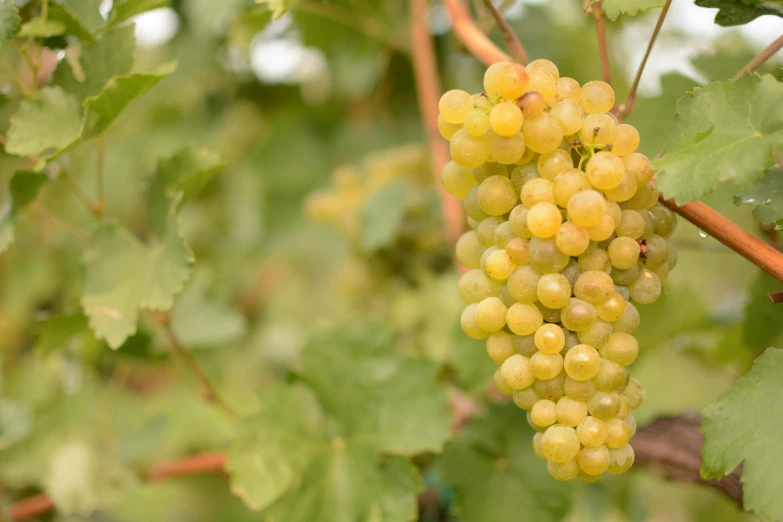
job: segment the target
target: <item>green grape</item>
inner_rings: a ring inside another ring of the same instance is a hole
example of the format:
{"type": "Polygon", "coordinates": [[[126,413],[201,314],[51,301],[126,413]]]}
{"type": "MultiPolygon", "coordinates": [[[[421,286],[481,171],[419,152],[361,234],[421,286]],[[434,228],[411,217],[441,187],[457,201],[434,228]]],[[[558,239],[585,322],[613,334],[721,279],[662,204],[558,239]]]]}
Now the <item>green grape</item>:
{"type": "Polygon", "coordinates": [[[475,168],[486,162],[489,156],[489,147],[487,138],[483,136],[481,137],[472,136],[464,128],[455,132],[450,141],[450,153],[453,160],[459,165],[466,168],[475,168]]]}
{"type": "Polygon", "coordinates": [[[599,248],[597,248],[591,251],[589,250],[578,257],[578,264],[579,268],[583,273],[589,271],[597,270],[608,274],[611,272],[612,266],[607,251],[599,248]]]}
{"type": "Polygon", "coordinates": [[[599,369],[600,361],[600,357],[597,350],[591,346],[583,344],[575,346],[568,351],[565,356],[563,366],[567,375],[573,379],[579,381],[583,381],[591,379],[599,369]]]}
{"type": "Polygon", "coordinates": [[[439,112],[445,121],[452,124],[462,124],[467,114],[473,110],[473,101],[470,94],[464,91],[455,89],[448,91],[442,95],[439,101],[439,112]]]}
{"type": "Polygon", "coordinates": [[[522,134],[518,132],[509,137],[505,137],[490,131],[488,136],[489,154],[491,160],[499,163],[508,165],[516,163],[521,157],[525,150],[525,143],[522,134]]]}
{"type": "Polygon", "coordinates": [[[608,430],[607,437],[605,444],[608,448],[617,449],[621,448],[629,442],[631,436],[630,427],[624,423],[621,419],[614,418],[609,420],[606,422],[608,430]]]}
{"type": "Polygon", "coordinates": [[[612,266],[622,270],[627,270],[636,265],[640,254],[640,246],[637,241],[629,237],[616,237],[609,245],[607,250],[612,266]]]}
{"type": "Polygon", "coordinates": [[[522,156],[515,164],[519,166],[526,165],[524,164],[529,164],[532,160],[536,158],[537,154],[536,152],[526,147],[524,152],[522,156]]]}
{"type": "Polygon", "coordinates": [[[547,112],[537,118],[528,120],[523,123],[522,131],[525,139],[525,143],[528,148],[540,154],[552,152],[558,148],[563,138],[563,129],[558,119],[547,112]]]}
{"type": "Polygon", "coordinates": [[[676,266],[678,259],[678,252],[675,246],[670,241],[668,244],[668,254],[666,264],[669,270],[671,270],[676,266]]]}
{"type": "Polygon", "coordinates": [[[668,277],[669,269],[665,263],[653,269],[653,271],[658,278],[661,283],[664,283],[668,277]]]}
{"type": "Polygon", "coordinates": [[[549,323],[560,323],[560,315],[561,309],[557,308],[550,308],[545,306],[540,302],[536,302],[535,305],[541,313],[544,320],[549,323]]]}
{"type": "Polygon", "coordinates": [[[507,358],[500,366],[500,373],[504,381],[511,388],[515,390],[520,390],[525,389],[533,385],[535,378],[533,370],[532,360],[525,357],[519,354],[514,354],[507,358]]]}
{"type": "Polygon", "coordinates": [[[494,106],[489,113],[489,120],[492,131],[498,135],[508,137],[518,133],[521,129],[524,119],[522,112],[514,103],[508,102],[501,102],[494,106]]]}
{"type": "Polygon", "coordinates": [[[629,303],[630,297],[630,291],[627,286],[622,286],[615,283],[615,292],[617,292],[626,302],[626,307],[629,303]]]}
{"type": "Polygon", "coordinates": [[[524,356],[529,358],[536,353],[538,350],[535,343],[534,335],[514,335],[514,345],[517,352],[524,356]]]}
{"type": "Polygon", "coordinates": [[[495,245],[494,237],[497,227],[504,222],[503,217],[491,216],[479,222],[479,223],[475,230],[476,235],[480,244],[486,248],[495,245]]]}
{"type": "Polygon", "coordinates": [[[626,305],[626,301],[620,293],[614,291],[607,300],[597,305],[596,306],[599,319],[611,323],[621,318],[624,313],[626,305]]]}
{"type": "Polygon", "coordinates": [[[614,143],[617,133],[617,127],[613,119],[608,114],[591,114],[585,117],[581,131],[582,142],[592,146],[603,146],[614,143]]]}
{"type": "Polygon", "coordinates": [[[517,303],[509,308],[507,314],[506,319],[509,329],[514,333],[518,335],[532,335],[543,323],[543,317],[537,307],[531,304],[517,303]]]}
{"type": "Polygon", "coordinates": [[[609,214],[605,214],[599,223],[591,227],[587,228],[588,235],[591,240],[599,243],[609,239],[612,237],[615,226],[615,222],[609,214]]]}
{"type": "Polygon", "coordinates": [[[560,124],[564,135],[569,136],[574,135],[582,129],[585,117],[585,114],[578,102],[571,100],[565,100],[560,102],[550,111],[550,115],[554,117],[560,124]]]}
{"type": "Polygon", "coordinates": [[[466,304],[476,303],[496,294],[498,290],[498,284],[488,276],[480,269],[474,269],[467,272],[461,277],[458,285],[460,296],[466,304]]]}
{"type": "Polygon", "coordinates": [[[650,207],[649,203],[651,199],[655,194],[654,187],[651,186],[651,181],[646,184],[637,186],[637,190],[633,197],[626,202],[629,209],[637,210],[646,209],[650,207]]]}
{"type": "Polygon", "coordinates": [[[537,71],[529,71],[530,78],[529,91],[534,92],[539,92],[545,100],[549,100],[556,93],[556,78],[546,71],[539,70],[537,71]]]}
{"type": "Polygon", "coordinates": [[[544,274],[540,278],[536,290],[539,301],[548,308],[557,309],[564,307],[570,299],[571,295],[571,286],[566,277],[559,273],[544,274]]]}
{"type": "Polygon", "coordinates": [[[593,155],[588,161],[585,170],[586,175],[591,184],[595,187],[602,190],[607,190],[612,189],[620,185],[625,176],[625,168],[621,159],[612,153],[607,151],[602,151],[593,155]]]}
{"type": "Polygon", "coordinates": [[[529,73],[536,71],[543,71],[550,74],[556,81],[560,78],[559,71],[556,65],[552,62],[548,60],[544,59],[537,59],[532,61],[528,64],[526,68],[529,73]]]}
{"type": "Polygon", "coordinates": [[[613,228],[620,224],[622,214],[622,210],[620,206],[617,202],[610,200],[605,200],[606,210],[606,214],[610,216],[612,220],[613,224],[613,228]]]}
{"type": "Polygon", "coordinates": [[[506,305],[497,297],[490,297],[479,302],[475,312],[475,317],[476,323],[480,328],[486,332],[495,332],[501,330],[505,325],[505,317],[507,310],[506,305]]]}
{"type": "MultiPolygon", "coordinates": [[[[625,423],[625,419],[630,415],[631,411],[630,403],[629,399],[620,393],[620,406],[616,415],[615,418],[623,420],[625,423]]],[[[629,430],[631,430],[631,426],[630,423],[626,422],[626,426],[629,426],[629,430]]],[[[635,418],[633,423],[635,427],[635,418]]]]}
{"type": "Polygon", "coordinates": [[[476,185],[469,190],[465,197],[463,205],[466,214],[472,219],[479,222],[490,216],[480,208],[477,198],[480,185],[476,185]]]}
{"type": "MultiPolygon", "coordinates": [[[[627,425],[629,430],[631,434],[632,439],[637,430],[637,424],[635,418],[632,414],[630,414],[622,418],[623,422],[627,425]]],[[[621,399],[625,399],[625,397],[621,395],[621,399]]]]}
{"type": "Polygon", "coordinates": [[[583,227],[590,227],[600,223],[606,213],[606,205],[603,198],[600,193],[593,190],[583,190],[576,193],[568,200],[567,209],[570,220],[576,224],[583,227]]]}
{"type": "MultiPolygon", "coordinates": [[[[530,240],[518,237],[514,237],[507,241],[505,245],[506,251],[513,263],[517,265],[524,265],[529,263],[528,249],[529,241],[530,240]]],[[[498,236],[498,232],[496,229],[496,242],[499,246],[498,236]]],[[[510,228],[510,222],[505,222],[509,224],[509,230],[510,228]]]]}
{"type": "Polygon", "coordinates": [[[609,449],[610,459],[609,466],[607,470],[610,474],[621,474],[627,472],[633,464],[634,460],[634,451],[630,444],[627,444],[619,449],[609,449]]]}
{"type": "Polygon", "coordinates": [[[582,422],[584,421],[587,416],[587,407],[584,401],[571,399],[567,395],[557,400],[556,409],[557,422],[562,425],[568,426],[574,428],[582,422]]]}
{"type": "Polygon", "coordinates": [[[593,484],[599,482],[603,475],[604,474],[598,475],[589,475],[585,473],[580,470],[580,471],[577,477],[580,481],[586,484],[593,484]]]}
{"type": "Polygon", "coordinates": [[[589,244],[590,240],[587,230],[571,222],[565,222],[558,229],[555,236],[555,241],[556,245],[560,251],[569,256],[579,256],[586,250],[589,244]]]}
{"type": "Polygon", "coordinates": [[[509,212],[517,203],[518,197],[509,178],[502,176],[492,176],[480,183],[476,197],[479,205],[486,214],[493,216],[499,216],[509,212]]]}
{"type": "Polygon", "coordinates": [[[633,174],[636,179],[638,187],[645,185],[652,179],[653,172],[649,165],[650,161],[644,154],[634,152],[621,158],[628,173],[633,174]]]}
{"type": "Polygon", "coordinates": [[[541,238],[537,237],[533,237],[529,242],[528,253],[531,266],[536,269],[539,273],[544,274],[562,271],[569,263],[570,257],[562,252],[558,249],[554,240],[541,238]]]}
{"type": "Polygon", "coordinates": [[[509,222],[513,233],[517,236],[522,238],[529,239],[533,237],[533,234],[528,227],[527,220],[527,216],[529,212],[529,209],[523,205],[516,205],[511,211],[509,215],[509,222]]]}
{"type": "Polygon", "coordinates": [[[554,181],[557,175],[566,170],[574,167],[570,153],[561,149],[558,149],[552,152],[540,155],[537,161],[537,168],[539,176],[550,181],[554,181]]]}
{"type": "Polygon", "coordinates": [[[573,459],[577,455],[580,445],[575,429],[565,426],[555,425],[548,428],[544,433],[541,440],[541,449],[546,458],[554,462],[563,463],[573,459]]]}
{"type": "Polygon", "coordinates": [[[522,188],[528,181],[539,177],[537,166],[533,163],[526,163],[528,164],[515,166],[511,171],[509,176],[517,193],[521,193],[522,188]]]}
{"type": "Polygon", "coordinates": [[[618,237],[627,237],[635,240],[641,237],[645,227],[644,220],[638,211],[625,209],[621,213],[621,219],[615,231],[618,237]]]}
{"type": "Polygon", "coordinates": [[[494,98],[515,99],[521,97],[524,93],[528,91],[529,79],[529,75],[524,66],[508,62],[498,62],[491,65],[485,73],[483,81],[484,90],[490,98],[494,98]]]}
{"type": "Polygon", "coordinates": [[[604,392],[610,392],[621,388],[627,384],[629,377],[628,371],[623,367],[607,359],[601,358],[598,370],[593,379],[597,390],[604,392]]]}
{"type": "Polygon", "coordinates": [[[556,402],[558,400],[564,396],[564,390],[565,374],[561,373],[552,379],[548,380],[536,380],[533,386],[537,394],[543,399],[548,399],[556,402]]]}
{"type": "Polygon", "coordinates": [[[510,294],[518,301],[522,303],[532,303],[538,300],[537,288],[541,275],[534,268],[529,265],[523,265],[515,268],[508,278],[507,284],[510,294]]]}
{"type": "Polygon", "coordinates": [[[440,134],[447,140],[451,140],[453,136],[458,130],[462,129],[462,124],[453,124],[448,122],[444,119],[442,115],[438,115],[437,126],[440,134]]]}
{"type": "Polygon", "coordinates": [[[512,262],[507,253],[504,249],[498,249],[490,254],[487,258],[485,268],[488,275],[492,278],[498,281],[505,281],[516,267],[516,265],[512,262]]]}
{"type": "Polygon", "coordinates": [[[627,301],[623,316],[619,319],[611,323],[614,332],[621,332],[629,334],[633,334],[640,324],[640,318],[639,313],[635,306],[631,303],[627,301]]]}
{"type": "Polygon", "coordinates": [[[484,250],[475,231],[470,231],[463,233],[458,240],[455,247],[455,253],[458,260],[464,265],[469,268],[478,268],[480,265],[480,260],[484,250]]]}
{"type": "Polygon", "coordinates": [[[654,234],[654,217],[648,210],[644,209],[637,210],[643,220],[645,225],[642,234],[641,238],[646,240],[651,238],[654,234]]]}
{"type": "Polygon", "coordinates": [[[532,407],[531,410],[527,411],[526,416],[527,421],[531,428],[540,433],[541,433],[545,432],[548,428],[545,426],[540,426],[536,424],[535,423],[532,419],[532,407]]]}
{"type": "Polygon", "coordinates": [[[612,334],[612,328],[610,324],[602,320],[597,320],[591,327],[577,334],[579,341],[583,344],[589,345],[595,348],[599,348],[608,342],[612,334]]]}
{"type": "Polygon", "coordinates": [[[553,188],[553,193],[557,204],[563,208],[567,208],[569,202],[574,194],[584,190],[589,190],[591,186],[587,178],[581,170],[572,168],[559,173],[555,178],[553,188]]]}
{"type": "Polygon", "coordinates": [[[591,380],[579,381],[567,376],[564,385],[564,390],[565,396],[577,401],[587,402],[596,392],[595,384],[591,380]]]}
{"type": "Polygon", "coordinates": [[[609,341],[601,350],[601,356],[622,366],[627,366],[631,364],[637,359],[639,352],[639,346],[638,342],[632,335],[620,332],[612,335],[609,341]]]}
{"type": "Polygon", "coordinates": [[[513,335],[503,331],[498,331],[488,336],[486,340],[486,350],[488,355],[496,364],[500,365],[508,358],[517,353],[513,341],[513,335]]]}
{"type": "Polygon", "coordinates": [[[532,442],[533,449],[536,456],[542,459],[545,458],[541,450],[541,439],[543,435],[541,432],[536,432],[533,437],[532,442]]]}
{"type": "MultiPolygon", "coordinates": [[[[506,248],[509,242],[516,238],[511,229],[509,221],[503,221],[494,229],[493,240],[493,244],[499,248],[506,248]]],[[[511,257],[510,252],[508,257],[511,257]]]]}
{"type": "Polygon", "coordinates": [[[552,203],[542,202],[536,204],[530,208],[527,217],[527,222],[528,228],[537,238],[549,238],[555,235],[559,228],[562,222],[562,215],[558,207],[552,203]]]}
{"type": "Polygon", "coordinates": [[[591,270],[582,273],[578,278],[574,288],[574,293],[575,297],[591,304],[596,304],[604,302],[614,292],[614,284],[610,276],[603,271],[591,270]]]}
{"type": "Polygon", "coordinates": [[[581,444],[588,448],[593,448],[602,446],[606,440],[608,429],[605,421],[592,416],[588,416],[576,428],[578,438],[581,444]]]}
{"type": "Polygon", "coordinates": [[[579,275],[581,275],[581,271],[579,269],[577,261],[574,259],[570,259],[567,265],[561,272],[564,277],[568,280],[570,285],[573,287],[579,275]]]}
{"type": "Polygon", "coordinates": [[[559,374],[563,368],[563,358],[559,353],[553,354],[547,354],[539,351],[530,358],[530,362],[533,373],[537,379],[544,380],[548,380],[553,378],[559,374]]]}
{"type": "Polygon", "coordinates": [[[477,183],[471,170],[461,167],[451,160],[444,167],[442,171],[441,180],[443,186],[445,190],[459,199],[464,199],[470,189],[474,187],[477,183]]]}
{"type": "Polygon", "coordinates": [[[560,482],[567,482],[577,477],[579,473],[579,466],[575,457],[565,462],[560,463],[549,460],[547,462],[547,470],[552,478],[560,482]]]}
{"type": "Polygon", "coordinates": [[[477,183],[481,183],[488,178],[494,176],[498,176],[509,177],[509,173],[508,169],[505,165],[495,162],[488,161],[473,170],[473,176],[477,183]]]}
{"type": "Polygon", "coordinates": [[[522,390],[515,390],[513,393],[513,401],[521,409],[529,411],[540,399],[533,386],[522,390]]]}
{"type": "Polygon", "coordinates": [[[660,297],[661,289],[661,284],[656,274],[645,268],[640,277],[629,285],[632,299],[641,304],[650,304],[654,302],[660,297]]]}
{"type": "Polygon", "coordinates": [[[508,385],[502,377],[501,372],[501,368],[497,368],[496,372],[494,373],[493,380],[495,385],[500,392],[506,395],[510,395],[513,393],[513,389],[508,385]]]}
{"type": "Polygon", "coordinates": [[[544,427],[548,427],[555,423],[556,419],[556,406],[555,402],[548,400],[540,400],[534,404],[530,410],[531,418],[532,422],[538,426],[544,427]]]}
{"type": "Polygon", "coordinates": [[[605,191],[605,194],[608,199],[615,202],[625,202],[633,197],[637,189],[637,183],[634,176],[626,172],[621,183],[617,187],[605,191]]]}
{"type": "MultiPolygon", "coordinates": [[[[641,266],[641,262],[637,261],[631,268],[624,270],[613,268],[612,269],[610,274],[615,284],[623,286],[626,288],[629,284],[637,279],[641,273],[642,268],[641,266]]],[[[630,297],[629,292],[627,297],[630,297]]]]}
{"type": "Polygon", "coordinates": [[[517,101],[517,105],[521,110],[525,119],[533,119],[539,117],[544,111],[546,107],[546,101],[541,93],[535,91],[533,92],[529,92],[525,94],[517,101]]]}
{"type": "Polygon", "coordinates": [[[555,201],[552,183],[547,179],[539,177],[539,178],[532,179],[525,183],[520,194],[520,199],[523,205],[529,209],[538,204],[544,202],[554,204],[555,201]]]}
{"type": "Polygon", "coordinates": [[[603,113],[607,113],[612,109],[615,99],[614,91],[607,83],[600,81],[590,81],[582,86],[580,105],[587,114],[603,113]]]}
{"type": "Polygon", "coordinates": [[[490,125],[489,117],[485,111],[480,109],[475,109],[469,113],[465,118],[464,125],[465,130],[471,135],[476,137],[483,136],[489,131],[490,125]]]}
{"type": "Polygon", "coordinates": [[[556,80],[556,93],[555,95],[558,101],[557,107],[567,100],[578,103],[581,97],[581,87],[579,83],[572,78],[566,77],[562,77],[556,80]]]}
{"type": "Polygon", "coordinates": [[[631,409],[637,409],[642,405],[645,397],[645,392],[640,382],[634,378],[630,378],[628,384],[623,388],[622,393],[630,402],[631,409]]]}
{"type": "Polygon", "coordinates": [[[507,288],[507,284],[501,284],[498,292],[498,296],[503,303],[507,307],[511,306],[517,302],[510,293],[507,288]]]}
{"type": "Polygon", "coordinates": [[[644,264],[644,267],[652,270],[657,267],[666,262],[668,255],[668,249],[669,245],[667,241],[660,236],[654,234],[652,237],[646,240],[646,252],[644,264]]]}
{"type": "Polygon", "coordinates": [[[656,205],[649,210],[654,217],[655,234],[664,238],[668,238],[673,232],[676,226],[676,217],[672,211],[661,205],[656,205]]]}
{"type": "Polygon", "coordinates": [[[617,126],[617,134],[615,139],[612,143],[612,152],[619,156],[626,156],[634,152],[638,147],[640,143],[640,135],[636,128],[628,124],[622,124],[617,126]]]}
{"type": "Polygon", "coordinates": [[[596,447],[585,447],[580,449],[578,457],[578,463],[581,471],[589,475],[601,475],[608,469],[610,462],[609,450],[605,446],[601,445],[596,447]]]}
{"type": "Polygon", "coordinates": [[[615,392],[598,391],[589,399],[587,404],[590,415],[598,419],[606,421],[614,417],[619,409],[619,395],[615,392]]]}
{"type": "Polygon", "coordinates": [[[481,257],[480,264],[480,268],[486,272],[486,263],[490,255],[499,250],[501,250],[495,246],[494,246],[487,248],[484,252],[481,257]]]}
{"type": "Polygon", "coordinates": [[[565,345],[565,335],[562,328],[555,324],[544,324],[534,333],[534,342],[537,349],[545,354],[559,354],[565,345]]]}
{"type": "Polygon", "coordinates": [[[478,325],[475,317],[476,313],[477,303],[472,303],[465,308],[461,315],[461,325],[463,330],[469,338],[478,339],[482,339],[488,337],[490,333],[481,329],[478,325]]]}
{"type": "Polygon", "coordinates": [[[597,319],[597,311],[593,305],[577,298],[571,298],[569,302],[563,309],[561,315],[561,319],[564,327],[575,332],[580,332],[588,329],[594,324],[597,319]]]}

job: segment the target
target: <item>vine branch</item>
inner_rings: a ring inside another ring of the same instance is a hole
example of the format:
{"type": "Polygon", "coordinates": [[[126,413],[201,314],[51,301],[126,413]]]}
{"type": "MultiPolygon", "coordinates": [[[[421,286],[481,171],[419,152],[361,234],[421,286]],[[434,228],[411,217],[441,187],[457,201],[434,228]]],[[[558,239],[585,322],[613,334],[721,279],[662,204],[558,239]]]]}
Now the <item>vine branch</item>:
{"type": "Polygon", "coordinates": [[[450,14],[452,19],[454,33],[460,41],[464,44],[468,51],[483,63],[488,66],[499,61],[514,61],[509,55],[497,47],[476,25],[463,1],[464,0],[444,0],[444,3],[450,14]]]}
{"type": "Polygon", "coordinates": [[[506,20],[495,6],[491,0],[484,0],[484,3],[496,22],[502,34],[507,47],[512,56],[520,63],[525,66],[528,62],[528,57],[524,48],[516,34],[506,20]]]}
{"type": "Polygon", "coordinates": [[[783,35],[782,35],[763,50],[739,71],[734,75],[732,79],[736,79],[740,77],[745,73],[754,71],[774,55],[778,51],[783,47],[783,35]]]}
{"type": "Polygon", "coordinates": [[[595,19],[602,70],[604,83],[611,85],[611,76],[608,50],[606,41],[605,26],[602,7],[602,0],[591,5],[590,0],[585,0],[585,12],[590,15],[595,19]]]}
{"type": "Polygon", "coordinates": [[[86,243],[90,241],[91,236],[86,232],[66,221],[56,216],[38,204],[33,205],[33,211],[41,217],[50,221],[68,232],[82,241],[86,243]]]}

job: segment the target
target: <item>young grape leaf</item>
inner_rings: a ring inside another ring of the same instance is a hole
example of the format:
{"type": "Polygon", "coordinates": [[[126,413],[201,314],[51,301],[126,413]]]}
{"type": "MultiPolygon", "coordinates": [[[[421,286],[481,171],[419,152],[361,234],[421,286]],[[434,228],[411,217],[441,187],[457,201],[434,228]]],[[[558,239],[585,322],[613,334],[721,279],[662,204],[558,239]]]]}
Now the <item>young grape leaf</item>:
{"type": "Polygon", "coordinates": [[[755,183],[746,190],[735,195],[734,201],[735,205],[748,204],[756,206],[753,210],[752,215],[755,219],[764,223],[775,223],[776,226],[783,227],[783,172],[779,169],[771,169],[766,172],[765,177],[755,183]]]}
{"type": "Polygon", "coordinates": [[[48,176],[40,172],[19,171],[14,174],[9,183],[9,200],[0,210],[0,253],[4,252],[14,240],[16,216],[33,202],[44,185],[49,182],[48,176]]]}
{"type": "Polygon", "coordinates": [[[14,0],[0,0],[0,42],[10,38],[18,32],[21,22],[18,9],[15,4],[14,0]]]}
{"type": "Polygon", "coordinates": [[[569,484],[559,483],[550,477],[546,469],[546,463],[534,455],[531,442],[534,433],[527,425],[524,412],[512,405],[502,406],[491,406],[485,416],[474,419],[464,428],[457,439],[448,444],[438,464],[438,468],[445,481],[452,484],[455,489],[454,515],[471,522],[516,522],[520,520],[520,513],[525,513],[526,519],[538,522],[554,522],[562,520],[570,510],[572,488],[569,484]]]}
{"type": "Polygon", "coordinates": [[[22,25],[19,31],[19,35],[23,37],[36,38],[47,38],[64,34],[66,30],[65,25],[61,22],[49,19],[45,21],[41,17],[36,17],[22,25]]]}
{"type": "Polygon", "coordinates": [[[649,9],[663,6],[665,2],[661,0],[604,0],[602,6],[603,11],[611,20],[615,20],[621,14],[634,16],[641,12],[649,9]]]}
{"type": "Polygon", "coordinates": [[[779,321],[780,313],[779,305],[772,302],[768,296],[768,292],[783,290],[783,284],[763,271],[759,270],[759,274],[748,289],[749,299],[745,309],[745,321],[743,325],[743,341],[750,347],[760,352],[770,346],[783,331],[783,322],[779,321]]]}
{"type": "Polygon", "coordinates": [[[406,202],[407,185],[404,180],[398,180],[389,184],[380,190],[365,202],[360,211],[361,229],[361,244],[365,251],[372,251],[392,245],[396,239],[407,209],[406,202]]]}
{"type": "Polygon", "coordinates": [[[82,307],[97,338],[106,340],[107,344],[114,349],[118,348],[136,329],[140,309],[163,311],[171,309],[174,297],[182,288],[189,276],[194,259],[192,252],[180,235],[176,216],[171,216],[172,223],[166,236],[145,245],[127,230],[114,225],[104,225],[95,232],[92,241],[83,253],[83,262],[86,274],[82,299],[82,307]]]}
{"type": "Polygon", "coordinates": [[[146,11],[170,6],[170,0],[116,0],[113,4],[109,17],[109,27],[111,28],[119,25],[131,18],[146,11]]]}
{"type": "Polygon", "coordinates": [[[82,123],[82,116],[78,100],[70,93],[56,86],[42,88],[35,97],[22,102],[17,112],[11,117],[5,149],[8,153],[20,156],[38,156],[51,157],[75,141],[81,133],[82,123]]]}
{"type": "Polygon", "coordinates": [[[50,2],[48,16],[50,20],[54,20],[63,24],[67,33],[75,36],[84,43],[91,43],[95,41],[96,35],[103,27],[105,23],[100,13],[100,6],[103,0],[66,0],[62,3],[54,2],[50,2]]]}
{"type": "Polygon", "coordinates": [[[743,186],[762,176],[763,172],[775,164],[771,151],[783,141],[783,112],[775,109],[783,105],[783,84],[770,75],[747,74],[737,80],[716,82],[695,90],[679,100],[669,146],[661,158],[652,163],[658,171],[659,190],[667,196],[683,201],[699,198],[711,192],[720,184],[731,183],[737,186],[743,186]]]}
{"type": "MultiPolygon", "coordinates": [[[[225,466],[231,477],[231,490],[255,510],[263,510],[261,517],[270,520],[285,520],[289,522],[310,522],[314,520],[328,520],[332,522],[353,522],[357,520],[405,521],[414,519],[417,511],[416,492],[422,487],[417,471],[411,463],[399,456],[380,457],[372,434],[355,433],[338,423],[336,432],[330,428],[331,424],[325,420],[313,392],[300,385],[278,385],[263,392],[261,397],[263,404],[259,412],[239,422],[237,438],[225,466]]],[[[383,397],[383,402],[394,402],[395,396],[383,397]]]]}
{"type": "Polygon", "coordinates": [[[36,336],[35,349],[37,354],[44,357],[59,350],[72,347],[76,353],[82,353],[88,351],[98,343],[89,329],[87,317],[80,311],[71,314],[57,315],[51,316],[37,322],[33,327],[36,336]]]}
{"type": "Polygon", "coordinates": [[[272,15],[275,20],[279,18],[284,14],[295,7],[299,2],[299,0],[257,0],[257,3],[267,6],[270,11],[272,11],[272,15]]]}
{"type": "Polygon", "coordinates": [[[779,0],[767,0],[763,1],[757,0],[696,0],[695,4],[701,7],[710,8],[718,8],[719,10],[715,17],[715,23],[722,26],[732,26],[746,24],[763,15],[770,15],[783,16],[783,3],[779,0]]]}
{"type": "Polygon", "coordinates": [[[743,500],[745,509],[753,511],[762,518],[779,521],[783,512],[783,500],[779,493],[783,483],[783,476],[779,471],[783,465],[783,454],[769,448],[779,448],[783,443],[783,430],[781,425],[779,392],[781,371],[783,367],[783,350],[768,347],[765,353],[755,360],[751,371],[740,379],[705,409],[701,430],[705,438],[702,453],[701,475],[706,479],[720,479],[743,462],[742,479],[744,493],[743,500]]]}

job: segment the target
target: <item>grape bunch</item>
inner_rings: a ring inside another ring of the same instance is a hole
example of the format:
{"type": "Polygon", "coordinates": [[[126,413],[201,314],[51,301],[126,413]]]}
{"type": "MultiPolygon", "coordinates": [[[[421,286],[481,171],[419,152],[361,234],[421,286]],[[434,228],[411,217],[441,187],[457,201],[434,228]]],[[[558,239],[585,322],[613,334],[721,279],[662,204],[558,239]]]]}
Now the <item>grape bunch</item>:
{"type": "Polygon", "coordinates": [[[470,228],[456,243],[456,258],[469,269],[459,280],[459,294],[467,305],[461,317],[462,328],[469,337],[486,340],[486,351],[498,366],[493,379],[500,392],[512,395],[516,405],[527,411],[527,421],[537,432],[532,442],[536,455],[547,460],[548,472],[559,481],[579,478],[587,483],[598,481],[604,472],[619,474],[629,470],[635,457],[629,442],[637,427],[631,411],[641,406],[645,391],[626,369],[639,355],[639,345],[633,334],[641,321],[635,304],[650,304],[660,296],[662,283],[677,261],[677,251],[667,240],[677,224],[673,212],[659,204],[648,158],[636,151],[641,137],[633,126],[619,123],[611,111],[616,97],[610,85],[597,80],[581,85],[572,78],[561,77],[555,64],[541,58],[525,66],[504,62],[491,65],[484,74],[484,92],[472,95],[459,89],[446,92],[439,101],[438,129],[450,143],[451,160],[442,171],[443,187],[463,201],[470,228]]]}

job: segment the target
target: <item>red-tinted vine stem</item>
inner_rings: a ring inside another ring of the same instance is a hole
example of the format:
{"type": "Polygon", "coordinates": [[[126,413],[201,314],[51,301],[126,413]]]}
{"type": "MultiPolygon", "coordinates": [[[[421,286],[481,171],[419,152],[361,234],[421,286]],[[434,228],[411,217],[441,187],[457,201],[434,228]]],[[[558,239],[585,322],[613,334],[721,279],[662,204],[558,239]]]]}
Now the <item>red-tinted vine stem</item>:
{"type": "Polygon", "coordinates": [[[448,10],[451,16],[453,25],[453,31],[456,36],[465,46],[469,52],[487,66],[500,61],[513,61],[509,55],[500,49],[477,27],[466,6],[462,0],[444,0],[444,3],[448,10]]]}
{"type": "Polygon", "coordinates": [[[495,20],[502,34],[507,47],[512,56],[522,65],[526,65],[528,61],[528,57],[525,50],[516,34],[491,0],[483,0],[487,8],[490,12],[495,20]]]}

